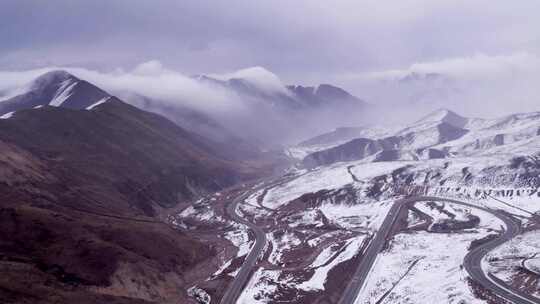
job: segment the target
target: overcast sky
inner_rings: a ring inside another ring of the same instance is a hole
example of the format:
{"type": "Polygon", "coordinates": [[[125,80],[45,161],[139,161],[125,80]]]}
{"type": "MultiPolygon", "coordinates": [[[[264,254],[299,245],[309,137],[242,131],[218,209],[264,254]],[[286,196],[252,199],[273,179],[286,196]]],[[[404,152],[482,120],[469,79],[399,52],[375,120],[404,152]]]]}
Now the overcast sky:
{"type": "Polygon", "coordinates": [[[537,63],[540,50],[540,0],[505,1],[501,0],[407,0],[392,1],[374,0],[339,1],[313,0],[229,1],[179,0],[99,0],[85,1],[63,0],[1,0],[0,5],[0,70],[16,70],[55,66],[68,66],[88,68],[107,72],[117,69],[130,70],[141,63],[155,59],[168,68],[184,74],[209,73],[229,73],[242,68],[262,66],[278,75],[284,82],[306,84],[324,82],[336,83],[358,93],[355,84],[368,75],[383,75],[420,69],[437,72],[439,68],[456,73],[480,73],[479,78],[504,68],[512,71],[537,63]]]}

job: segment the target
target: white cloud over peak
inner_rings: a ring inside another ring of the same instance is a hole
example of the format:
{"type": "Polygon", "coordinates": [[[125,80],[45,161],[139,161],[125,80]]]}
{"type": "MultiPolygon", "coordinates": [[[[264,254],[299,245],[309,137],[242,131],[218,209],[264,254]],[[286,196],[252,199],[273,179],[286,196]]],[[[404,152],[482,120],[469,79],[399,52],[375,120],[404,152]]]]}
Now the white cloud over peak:
{"type": "Polygon", "coordinates": [[[462,79],[477,80],[504,77],[518,73],[530,74],[531,73],[540,73],[540,57],[534,54],[526,52],[518,52],[507,55],[500,55],[490,56],[482,53],[478,53],[472,56],[448,58],[437,61],[420,62],[412,64],[407,69],[402,69],[386,70],[364,74],[361,78],[368,79],[392,79],[404,77],[412,73],[425,74],[434,73],[462,79]]]}
{"type": "Polygon", "coordinates": [[[223,80],[238,79],[242,79],[250,83],[258,88],[263,90],[269,93],[273,93],[278,92],[284,94],[289,94],[289,92],[284,85],[279,77],[275,74],[264,68],[260,66],[252,67],[238,70],[233,72],[222,74],[212,74],[209,76],[219,79],[223,80]]]}

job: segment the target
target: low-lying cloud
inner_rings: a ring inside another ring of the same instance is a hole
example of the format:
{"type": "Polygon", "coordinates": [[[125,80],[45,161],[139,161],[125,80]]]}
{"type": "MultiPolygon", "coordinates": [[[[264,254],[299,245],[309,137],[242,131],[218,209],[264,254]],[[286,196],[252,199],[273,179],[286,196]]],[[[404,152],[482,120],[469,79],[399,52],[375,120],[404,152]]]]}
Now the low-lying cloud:
{"type": "Polygon", "coordinates": [[[513,54],[491,56],[481,53],[467,57],[448,58],[440,60],[415,63],[404,69],[394,69],[356,74],[344,74],[336,80],[355,87],[355,93],[378,105],[392,105],[397,112],[418,112],[418,117],[427,111],[442,107],[451,109],[466,115],[484,117],[500,116],[517,112],[540,111],[540,105],[539,99],[540,93],[540,57],[532,53],[524,52],[511,53],[513,54]]]}
{"type": "Polygon", "coordinates": [[[0,71],[0,90],[16,92],[40,75],[53,70],[64,70],[80,78],[88,81],[113,94],[127,91],[170,103],[187,106],[200,110],[215,112],[224,112],[241,111],[243,106],[234,92],[221,88],[207,85],[176,71],[166,68],[158,61],[154,60],[137,65],[132,71],[126,71],[119,69],[108,72],[104,72],[76,67],[50,67],[25,71],[0,71]]]}
{"type": "MultiPolygon", "coordinates": [[[[104,72],[76,67],[50,67],[39,69],[23,71],[0,71],[0,100],[22,93],[35,78],[47,72],[55,70],[64,70],[105,90],[130,102],[138,104],[140,96],[148,97],[160,105],[155,110],[167,116],[166,109],[172,106],[178,109],[194,109],[219,122],[235,134],[243,137],[256,138],[261,141],[281,142],[292,139],[299,140],[295,136],[300,133],[305,134],[299,127],[294,128],[294,122],[288,122],[286,117],[282,117],[272,109],[271,101],[258,100],[258,97],[244,95],[226,86],[222,86],[210,81],[200,81],[197,76],[190,77],[166,67],[156,60],[152,60],[138,65],[130,71],[119,69],[108,72],[104,72]],[[276,132],[277,125],[281,128],[280,132],[276,132]]],[[[260,90],[269,94],[290,94],[277,75],[261,67],[254,67],[228,73],[209,75],[215,79],[224,81],[234,78],[240,78],[260,90]]]]}
{"type": "MultiPolygon", "coordinates": [[[[63,69],[112,93],[122,95],[127,92],[149,97],[166,104],[192,108],[208,114],[239,135],[279,141],[287,135],[289,140],[298,141],[303,137],[344,125],[349,126],[378,123],[377,117],[384,118],[384,122],[406,122],[416,119],[437,108],[448,108],[466,116],[489,117],[505,115],[518,112],[539,111],[540,82],[540,57],[526,51],[506,55],[490,56],[485,54],[414,63],[403,69],[393,69],[362,73],[345,73],[329,80],[352,90],[354,94],[377,107],[380,115],[364,115],[353,113],[347,117],[336,112],[312,113],[316,122],[299,126],[272,112],[271,106],[256,102],[256,98],[247,97],[225,87],[191,77],[165,66],[161,62],[154,60],[141,63],[130,70],[117,69],[106,72],[77,67],[51,67],[22,71],[0,71],[0,99],[22,92],[27,84],[40,75],[52,70],[63,69]],[[279,133],[274,130],[277,126],[281,128],[279,133]]],[[[268,93],[290,94],[278,76],[260,66],[230,72],[208,75],[220,80],[239,78],[268,93]]]]}

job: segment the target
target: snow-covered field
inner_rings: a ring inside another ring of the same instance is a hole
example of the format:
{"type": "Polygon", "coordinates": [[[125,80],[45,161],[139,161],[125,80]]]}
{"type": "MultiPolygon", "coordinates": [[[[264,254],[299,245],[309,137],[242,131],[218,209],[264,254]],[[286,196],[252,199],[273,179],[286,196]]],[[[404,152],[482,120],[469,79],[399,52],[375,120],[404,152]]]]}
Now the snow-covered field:
{"type": "Polygon", "coordinates": [[[281,261],[283,255],[286,251],[291,249],[292,247],[300,245],[301,241],[294,233],[290,232],[283,232],[278,234],[274,233],[268,233],[267,238],[272,245],[272,250],[268,259],[269,262],[275,265],[279,265],[281,261]]]}
{"type": "Polygon", "coordinates": [[[329,203],[324,204],[319,207],[325,216],[333,223],[338,225],[343,228],[351,230],[369,230],[374,231],[379,228],[393,202],[391,199],[378,202],[368,202],[364,203],[360,202],[356,205],[333,204],[329,203]]]}
{"type": "MultiPolygon", "coordinates": [[[[259,303],[267,303],[279,294],[280,289],[312,291],[320,291],[325,289],[329,271],[341,263],[349,260],[355,257],[360,251],[365,240],[365,236],[359,236],[346,240],[345,244],[326,247],[317,257],[304,271],[312,273],[307,279],[300,279],[293,276],[289,275],[282,270],[272,270],[259,268],[252,277],[240,297],[238,303],[252,304],[259,303]]],[[[287,303],[295,303],[293,301],[287,303]]]]}
{"type": "Polygon", "coordinates": [[[253,275],[237,301],[240,304],[249,304],[268,303],[272,296],[278,289],[279,285],[289,285],[291,280],[281,279],[281,270],[266,270],[259,268],[253,275]]]}
{"type": "MultiPolygon", "coordinates": [[[[479,228],[469,229],[465,231],[450,233],[434,233],[423,231],[397,234],[391,241],[390,247],[379,255],[357,300],[356,304],[375,303],[382,299],[382,303],[485,303],[475,298],[468,285],[466,271],[461,265],[471,242],[484,237],[496,230],[501,228],[502,222],[489,214],[475,209],[464,211],[461,206],[453,205],[447,209],[460,210],[467,214],[473,214],[481,219],[479,228]]],[[[424,203],[417,203],[416,206],[421,210],[426,211],[431,215],[441,214],[429,207],[424,203]]]]}
{"type": "Polygon", "coordinates": [[[363,162],[342,163],[327,167],[316,169],[311,171],[288,183],[272,188],[264,198],[263,205],[269,208],[274,209],[286,204],[292,200],[297,198],[306,193],[313,193],[322,190],[329,190],[338,189],[348,184],[353,183],[353,178],[346,167],[351,166],[351,170],[357,179],[367,180],[381,175],[390,173],[394,170],[403,167],[408,162],[392,162],[386,163],[382,162],[378,163],[363,162]]]}
{"type": "Polygon", "coordinates": [[[250,249],[253,244],[253,240],[249,239],[248,229],[246,226],[234,223],[236,229],[229,231],[225,234],[225,238],[231,242],[234,246],[238,248],[237,257],[241,257],[247,255],[250,251],[250,249]]]}
{"type": "Polygon", "coordinates": [[[425,232],[418,232],[414,233],[397,235],[392,242],[390,250],[386,251],[378,257],[356,302],[358,304],[375,303],[396,284],[382,303],[484,303],[475,299],[467,284],[466,277],[466,272],[461,266],[469,243],[480,236],[479,235],[459,234],[437,234],[425,232]],[[408,269],[415,260],[419,262],[407,273],[408,269]]]}
{"type": "Polygon", "coordinates": [[[352,178],[345,168],[341,165],[337,165],[331,167],[309,172],[290,182],[275,187],[269,190],[262,203],[266,207],[273,209],[275,209],[306,193],[316,192],[320,190],[327,190],[336,189],[352,182],[352,178]]]}
{"type": "MultiPolygon", "coordinates": [[[[540,210],[536,163],[540,149],[540,136],[533,135],[538,125],[533,114],[530,120],[526,117],[492,120],[469,119],[466,123],[469,133],[461,138],[436,145],[440,140],[440,121],[421,121],[397,132],[410,140],[405,148],[434,147],[449,152],[444,159],[417,159],[427,151],[406,150],[400,151],[415,156],[395,161],[378,162],[375,154],[361,160],[337,163],[297,173],[297,178],[254,193],[238,206],[238,213],[257,224],[265,231],[268,241],[255,270],[238,303],[293,303],[328,293],[341,294],[339,288],[328,283],[329,274],[336,281],[334,268],[358,255],[366,240],[378,230],[395,200],[405,195],[430,195],[457,199],[482,207],[505,211],[518,217],[525,227],[533,227],[532,214],[540,210]],[[476,142],[474,136],[485,135],[476,142]],[[524,156],[516,161],[515,156],[524,156]]],[[[467,274],[462,264],[472,242],[502,231],[504,224],[490,213],[473,208],[450,203],[428,203],[421,202],[408,211],[406,231],[397,231],[387,249],[379,255],[356,303],[485,303],[474,296],[467,274]]],[[[540,245],[533,237],[526,235],[505,246],[512,246],[513,254],[522,256],[519,266],[527,267],[531,272],[540,271],[540,256],[533,255],[540,245]]],[[[517,265],[514,258],[507,261],[499,257],[498,264],[490,265],[492,272],[505,280],[512,280],[517,265]]],[[[239,249],[238,256],[245,255],[251,246],[246,232],[238,229],[225,235],[239,249]]],[[[203,221],[221,221],[220,216],[203,209],[185,210],[185,215],[203,221]]],[[[304,152],[321,147],[311,146],[288,151],[297,157],[304,152]]]]}
{"type": "Polygon", "coordinates": [[[346,241],[342,248],[337,249],[339,253],[336,255],[334,250],[327,248],[317,258],[309,267],[315,270],[314,274],[306,281],[296,286],[298,289],[309,290],[324,290],[324,285],[327,280],[328,272],[339,264],[352,258],[359,253],[365,240],[365,236],[359,236],[346,241]],[[339,249],[343,250],[340,252],[339,249]]]}

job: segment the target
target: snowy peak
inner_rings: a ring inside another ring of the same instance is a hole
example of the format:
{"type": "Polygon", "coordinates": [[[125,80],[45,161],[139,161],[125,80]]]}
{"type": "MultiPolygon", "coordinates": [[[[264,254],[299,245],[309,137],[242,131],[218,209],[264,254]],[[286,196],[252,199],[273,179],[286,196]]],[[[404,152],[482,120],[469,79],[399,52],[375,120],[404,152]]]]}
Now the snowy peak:
{"type": "Polygon", "coordinates": [[[419,123],[446,123],[458,128],[462,128],[468,123],[468,119],[459,115],[451,110],[445,109],[439,109],[429,114],[416,122],[419,123]]]}
{"type": "Polygon", "coordinates": [[[531,155],[538,152],[538,143],[540,139],[540,112],[515,114],[495,119],[466,118],[446,109],[440,109],[426,116],[420,120],[386,137],[377,139],[373,138],[369,139],[360,137],[345,143],[329,145],[321,149],[311,149],[311,153],[304,158],[304,164],[308,166],[326,165],[340,161],[347,161],[372,158],[373,161],[385,161],[419,159],[448,158],[468,156],[500,155],[504,154],[513,155],[531,155]]]}
{"type": "Polygon", "coordinates": [[[46,90],[46,89],[54,86],[59,87],[63,84],[62,83],[70,82],[70,83],[79,81],[79,79],[71,74],[63,70],[54,70],[56,71],[51,71],[44,74],[40,76],[33,80],[30,86],[30,90],[35,91],[42,90],[46,90]]]}
{"type": "Polygon", "coordinates": [[[46,73],[33,80],[27,87],[28,89],[23,93],[8,99],[0,102],[0,115],[25,109],[29,109],[44,105],[56,106],[74,109],[85,109],[90,106],[103,99],[111,95],[88,82],[80,79],[65,71],[58,70],[46,73]]]}

